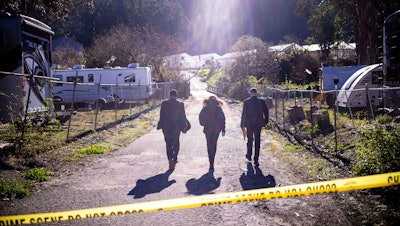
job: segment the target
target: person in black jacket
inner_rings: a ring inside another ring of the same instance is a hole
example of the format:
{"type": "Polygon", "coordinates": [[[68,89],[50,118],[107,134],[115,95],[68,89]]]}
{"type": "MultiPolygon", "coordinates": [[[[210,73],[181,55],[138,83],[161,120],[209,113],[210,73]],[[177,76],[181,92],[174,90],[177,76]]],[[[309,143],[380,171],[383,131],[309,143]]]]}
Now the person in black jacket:
{"type": "Polygon", "coordinates": [[[207,148],[210,166],[210,171],[214,171],[214,161],[216,153],[217,145],[217,141],[219,137],[219,134],[222,130],[222,136],[226,135],[225,134],[225,116],[221,107],[223,102],[218,101],[215,96],[211,96],[204,101],[202,110],[199,115],[199,121],[200,125],[204,127],[203,132],[205,133],[207,144],[207,148]]]}
{"type": "Polygon", "coordinates": [[[255,166],[259,166],[259,161],[258,163],[259,158],[260,144],[261,129],[268,123],[269,117],[268,109],[265,101],[257,97],[258,93],[256,88],[250,88],[250,95],[251,97],[245,100],[243,105],[243,109],[241,119],[241,127],[243,131],[247,131],[246,133],[248,141],[247,142],[247,152],[246,157],[250,162],[252,155],[253,139],[255,143],[254,162],[255,166]]]}
{"type": "Polygon", "coordinates": [[[169,169],[172,170],[174,169],[176,164],[180,146],[179,139],[181,131],[185,132],[187,124],[186,125],[187,120],[183,103],[177,100],[177,91],[173,89],[170,92],[170,98],[162,102],[160,112],[160,117],[157,126],[157,130],[162,129],[162,130],[166,144],[167,157],[169,161],[169,169]]]}

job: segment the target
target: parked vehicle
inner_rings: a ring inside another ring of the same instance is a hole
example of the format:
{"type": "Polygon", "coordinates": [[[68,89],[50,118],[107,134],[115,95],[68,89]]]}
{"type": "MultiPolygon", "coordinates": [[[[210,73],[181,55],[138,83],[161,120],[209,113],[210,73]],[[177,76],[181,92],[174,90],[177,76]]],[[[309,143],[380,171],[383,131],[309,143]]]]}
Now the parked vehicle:
{"type": "Polygon", "coordinates": [[[352,75],[358,70],[366,66],[334,66],[332,67],[322,67],[322,74],[320,78],[321,89],[325,91],[334,90],[335,90],[335,85],[337,89],[341,89],[341,88],[347,80],[352,75]],[[338,79],[338,83],[336,84],[334,82],[335,79],[338,79]]]}
{"type": "Polygon", "coordinates": [[[379,90],[373,88],[382,88],[383,76],[383,69],[382,64],[372,64],[364,67],[360,69],[348,78],[342,87],[338,92],[337,101],[338,106],[346,108],[350,107],[353,108],[363,108],[369,106],[366,104],[371,103],[372,106],[376,107],[380,105],[382,101],[382,96],[379,90]]]}
{"type": "Polygon", "coordinates": [[[383,64],[375,64],[363,67],[356,72],[347,80],[338,93],[337,101],[338,107],[345,107],[358,108],[371,107],[367,110],[373,110],[380,106],[387,108],[395,109],[399,107],[399,100],[400,72],[400,60],[399,51],[397,47],[400,39],[400,9],[385,18],[383,29],[383,64]],[[388,90],[376,89],[377,88],[383,88],[384,86],[388,90]]]}
{"type": "Polygon", "coordinates": [[[33,18],[22,15],[12,15],[3,11],[0,15],[0,113],[0,121],[5,122],[9,122],[16,118],[22,119],[24,116],[38,118],[42,115],[51,111],[49,98],[51,98],[51,85],[50,81],[51,77],[50,67],[51,63],[51,43],[54,33],[50,27],[43,23],[33,18]]]}
{"type": "Polygon", "coordinates": [[[150,98],[153,94],[154,85],[151,74],[151,67],[139,67],[138,64],[133,63],[125,67],[93,68],[87,68],[83,65],[76,65],[71,69],[53,70],[53,77],[59,80],[54,84],[53,100],[58,103],[88,103],[88,104],[97,102],[102,105],[115,101],[123,102],[135,100],[141,100],[150,98]]]}

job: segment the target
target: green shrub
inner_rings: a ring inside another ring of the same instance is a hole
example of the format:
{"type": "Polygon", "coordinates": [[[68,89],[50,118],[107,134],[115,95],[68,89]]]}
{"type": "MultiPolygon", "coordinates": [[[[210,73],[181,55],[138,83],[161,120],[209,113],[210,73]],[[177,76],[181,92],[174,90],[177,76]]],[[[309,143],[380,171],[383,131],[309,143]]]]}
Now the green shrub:
{"type": "Polygon", "coordinates": [[[385,114],[384,115],[380,115],[376,117],[376,121],[381,124],[383,124],[391,122],[393,119],[393,117],[389,115],[385,114]]]}
{"type": "Polygon", "coordinates": [[[39,168],[33,168],[23,173],[22,176],[27,180],[35,181],[37,182],[41,182],[49,180],[49,177],[55,175],[50,170],[39,168]]]}
{"type": "Polygon", "coordinates": [[[21,198],[27,196],[29,196],[31,193],[29,189],[28,187],[27,189],[27,183],[24,181],[19,181],[12,184],[4,183],[6,182],[0,182],[0,197],[9,197],[16,196],[17,198],[21,198]]]}
{"type": "Polygon", "coordinates": [[[389,130],[384,127],[376,124],[374,128],[370,128],[362,132],[362,137],[359,144],[356,148],[357,154],[357,158],[355,162],[352,167],[354,172],[359,175],[367,175],[400,171],[400,128],[397,128],[389,130]]]}
{"type": "Polygon", "coordinates": [[[78,152],[79,154],[88,155],[100,154],[104,154],[105,150],[105,148],[101,146],[91,145],[93,146],[91,146],[84,148],[79,149],[78,152]]]}
{"type": "Polygon", "coordinates": [[[316,124],[311,124],[310,122],[309,126],[306,127],[306,130],[308,134],[313,134],[314,138],[317,134],[320,134],[320,127],[318,123],[316,124]]]}
{"type": "Polygon", "coordinates": [[[249,96],[247,90],[240,84],[236,83],[228,88],[228,96],[231,98],[238,100],[243,100],[247,98],[249,96]]]}

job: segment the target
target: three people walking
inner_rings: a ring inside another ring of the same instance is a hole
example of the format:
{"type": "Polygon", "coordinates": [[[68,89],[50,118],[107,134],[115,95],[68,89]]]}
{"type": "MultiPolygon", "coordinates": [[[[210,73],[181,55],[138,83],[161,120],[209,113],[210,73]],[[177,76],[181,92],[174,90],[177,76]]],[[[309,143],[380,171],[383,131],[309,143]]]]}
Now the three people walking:
{"type": "MultiPolygon", "coordinates": [[[[169,169],[173,171],[178,160],[180,131],[186,133],[187,125],[187,121],[183,102],[177,101],[177,90],[171,90],[169,99],[162,102],[161,106],[160,115],[157,128],[162,130],[166,144],[167,157],[169,162],[169,169]]],[[[269,122],[269,115],[267,106],[264,100],[258,98],[257,88],[250,88],[250,97],[244,101],[240,125],[242,129],[247,137],[247,148],[246,157],[248,161],[254,160],[254,165],[259,167],[259,159],[261,139],[261,129],[269,122]],[[253,141],[255,147],[253,156],[253,141]]],[[[204,100],[202,109],[199,115],[199,124],[204,127],[203,131],[206,137],[209,162],[210,165],[209,170],[213,172],[219,134],[225,135],[225,115],[222,109],[222,102],[218,100],[215,96],[210,96],[208,99],[204,100]]]]}

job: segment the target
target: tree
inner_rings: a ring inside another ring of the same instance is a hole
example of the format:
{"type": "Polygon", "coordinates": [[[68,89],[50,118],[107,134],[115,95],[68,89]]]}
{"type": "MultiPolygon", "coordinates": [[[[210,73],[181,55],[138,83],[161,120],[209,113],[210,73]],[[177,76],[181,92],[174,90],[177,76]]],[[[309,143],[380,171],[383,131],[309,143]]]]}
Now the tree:
{"type": "Polygon", "coordinates": [[[232,51],[237,52],[249,50],[260,49],[265,48],[266,44],[259,38],[248,35],[244,35],[238,38],[238,39],[231,48],[232,51]]]}
{"type": "Polygon", "coordinates": [[[300,44],[300,40],[294,35],[287,35],[283,36],[283,41],[282,39],[279,43],[280,45],[285,44],[289,44],[293,43],[300,44]]]}
{"type": "Polygon", "coordinates": [[[91,0],[87,1],[83,0],[55,0],[51,1],[45,0],[5,0],[0,2],[0,8],[5,11],[27,15],[39,20],[51,26],[57,36],[65,35],[71,37],[80,42],[86,47],[90,46],[96,36],[103,33],[120,24],[125,24],[131,26],[137,26],[156,27],[165,34],[186,37],[190,32],[189,21],[185,15],[182,7],[178,2],[171,0],[91,0]]]}
{"type": "Polygon", "coordinates": [[[309,28],[314,32],[314,37],[320,44],[324,39],[317,39],[322,34],[332,38],[332,34],[329,33],[329,29],[322,29],[320,33],[318,29],[325,27],[334,30],[333,41],[343,41],[354,40],[357,44],[358,64],[370,64],[380,62],[379,55],[379,47],[383,41],[379,38],[381,32],[384,18],[396,10],[400,8],[400,2],[396,0],[375,1],[365,0],[347,0],[349,1],[337,0],[324,1],[316,0],[291,0],[297,14],[307,19],[309,28]]]}
{"type": "Polygon", "coordinates": [[[57,37],[63,35],[74,38],[77,41],[83,44],[84,48],[90,46],[92,42],[94,37],[96,37],[96,32],[98,31],[94,17],[95,8],[93,0],[91,1],[84,1],[75,6],[70,9],[68,14],[58,20],[52,21],[51,25],[57,37]]]}
{"type": "Polygon", "coordinates": [[[174,36],[166,34],[155,27],[145,27],[120,25],[111,29],[103,35],[100,35],[96,38],[92,47],[87,50],[85,54],[87,61],[88,67],[103,67],[112,55],[116,59],[108,65],[111,66],[125,66],[131,63],[139,63],[142,65],[152,65],[156,76],[160,80],[164,80],[165,76],[162,72],[163,60],[163,56],[169,55],[181,52],[186,46],[184,39],[178,36],[174,36]]]}
{"type": "Polygon", "coordinates": [[[130,26],[156,27],[162,32],[169,35],[177,35],[181,37],[185,37],[189,30],[189,22],[187,18],[184,14],[183,10],[179,3],[169,0],[112,0],[93,0],[93,4],[81,4],[80,7],[70,11],[70,13],[66,19],[65,32],[69,32],[68,36],[75,37],[77,41],[81,42],[86,46],[90,46],[96,36],[100,35],[121,24],[130,26]]]}
{"type": "Polygon", "coordinates": [[[277,81],[278,68],[279,66],[273,55],[268,51],[268,47],[266,43],[262,42],[259,38],[252,37],[247,35],[239,38],[235,43],[231,50],[240,51],[240,55],[236,58],[234,63],[227,69],[227,72],[230,77],[232,82],[244,81],[246,77],[253,76],[261,82],[273,84],[277,81]]]}
{"type": "Polygon", "coordinates": [[[318,81],[318,72],[320,65],[318,61],[314,58],[307,52],[298,50],[300,51],[293,51],[288,54],[280,55],[278,58],[280,70],[278,76],[278,83],[283,83],[289,81],[295,84],[302,85],[318,81]],[[306,73],[306,69],[312,74],[306,73]]]}
{"type": "Polygon", "coordinates": [[[382,37],[382,33],[383,22],[386,17],[400,8],[400,2],[396,0],[375,1],[363,0],[351,0],[347,1],[333,0],[333,2],[339,6],[343,10],[345,19],[353,25],[355,37],[357,44],[357,53],[359,57],[359,64],[369,64],[381,62],[380,57],[382,53],[379,50],[382,43],[381,35],[382,37]]]}
{"type": "Polygon", "coordinates": [[[70,67],[74,65],[83,64],[83,56],[76,51],[73,47],[69,46],[64,46],[66,47],[58,47],[53,53],[52,58],[52,62],[59,65],[59,67],[63,68],[70,67]]]}
{"type": "Polygon", "coordinates": [[[314,40],[320,44],[322,51],[322,60],[325,64],[329,59],[330,47],[336,40],[335,37],[337,32],[337,28],[334,23],[339,11],[337,8],[328,1],[306,0],[302,0],[296,1],[292,0],[292,4],[293,4],[296,11],[299,15],[306,18],[308,22],[308,27],[313,33],[314,40]]]}
{"type": "Polygon", "coordinates": [[[288,80],[289,80],[296,84],[303,85],[310,84],[308,83],[318,82],[318,75],[319,63],[312,57],[308,54],[302,53],[298,54],[296,54],[292,56],[290,66],[291,64],[291,72],[289,75],[288,80]],[[310,74],[305,70],[311,71],[311,74],[310,74]]]}
{"type": "Polygon", "coordinates": [[[45,22],[49,22],[51,20],[55,20],[62,17],[67,14],[69,10],[73,4],[74,0],[56,0],[52,1],[40,0],[29,0],[31,1],[23,0],[4,0],[0,2],[0,8],[11,13],[23,14],[24,15],[36,18],[45,22]]]}

